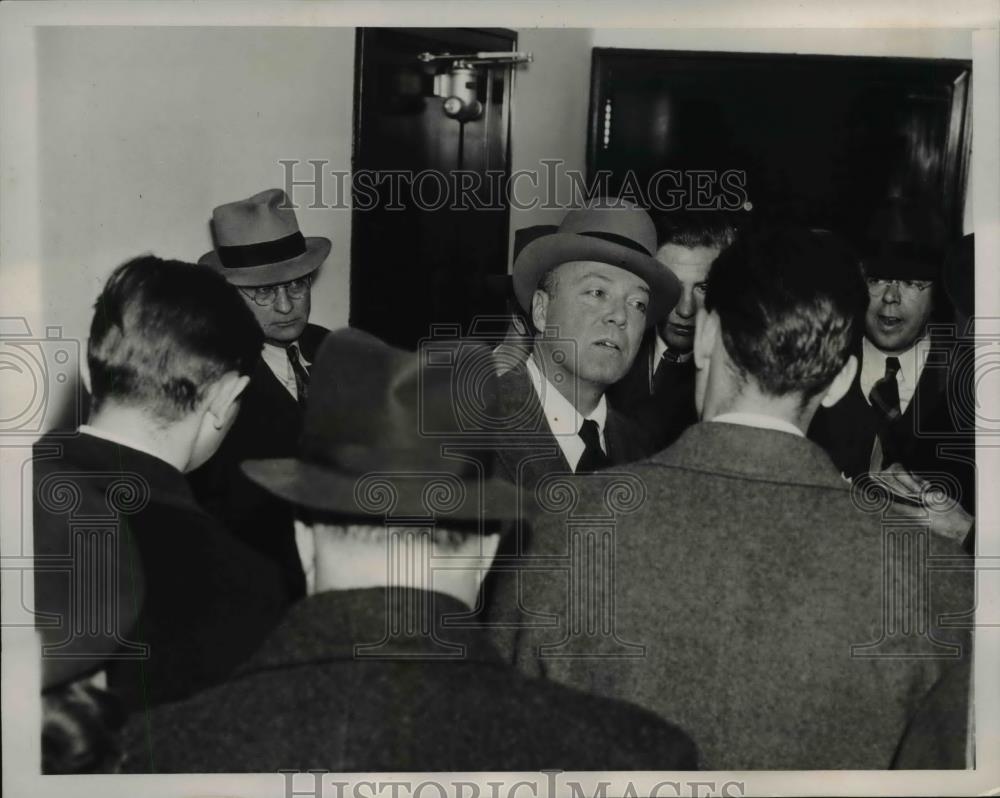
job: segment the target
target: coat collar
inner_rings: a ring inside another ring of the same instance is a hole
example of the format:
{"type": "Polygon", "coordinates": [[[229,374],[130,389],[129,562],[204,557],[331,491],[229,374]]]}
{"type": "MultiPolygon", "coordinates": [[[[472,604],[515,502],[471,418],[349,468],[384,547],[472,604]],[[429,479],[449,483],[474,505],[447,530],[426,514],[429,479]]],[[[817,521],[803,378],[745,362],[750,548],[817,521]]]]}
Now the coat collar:
{"type": "Polygon", "coordinates": [[[654,456],[652,462],[675,467],[768,482],[809,485],[848,490],[850,486],[840,475],[827,453],[817,444],[805,438],[781,431],[728,423],[700,422],[686,430],[674,445],[654,456]]]}
{"type": "Polygon", "coordinates": [[[125,476],[139,474],[148,486],[150,495],[158,505],[168,504],[188,511],[203,512],[195,500],[189,484],[182,473],[169,463],[150,454],[110,440],[84,433],[76,433],[71,436],[46,435],[35,444],[35,460],[41,460],[53,457],[85,474],[94,474],[112,480],[118,475],[125,476]]]}
{"type": "Polygon", "coordinates": [[[370,588],[318,593],[297,603],[256,654],[238,672],[243,673],[329,661],[397,660],[418,661],[476,661],[501,665],[503,660],[479,629],[460,625],[462,616],[471,616],[472,610],[451,596],[435,592],[396,588],[370,588]]]}

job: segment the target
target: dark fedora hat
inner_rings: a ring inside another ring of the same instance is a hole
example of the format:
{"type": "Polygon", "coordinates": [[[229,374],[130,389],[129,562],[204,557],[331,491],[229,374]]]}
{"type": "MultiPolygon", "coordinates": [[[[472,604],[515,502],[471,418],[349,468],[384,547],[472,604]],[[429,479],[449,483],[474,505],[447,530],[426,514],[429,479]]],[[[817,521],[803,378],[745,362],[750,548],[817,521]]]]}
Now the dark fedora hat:
{"type": "Polygon", "coordinates": [[[515,293],[522,308],[530,314],[532,298],[541,278],[552,268],[571,261],[594,261],[622,268],[642,278],[649,285],[650,299],[646,320],[648,327],[665,317],[675,305],[681,293],[680,283],[668,268],[655,259],[657,240],[655,225],[646,211],[628,201],[596,200],[586,207],[569,211],[556,231],[531,240],[516,257],[512,274],[515,293]]]}
{"type": "Polygon", "coordinates": [[[283,189],[274,188],[263,191],[249,198],[218,206],[213,211],[212,224],[217,248],[201,256],[199,263],[219,271],[232,285],[248,287],[269,285],[291,281],[317,270],[330,253],[331,241],[324,237],[305,237],[301,234],[294,211],[283,189]]]}
{"type": "Polygon", "coordinates": [[[518,495],[513,485],[493,475],[494,455],[483,440],[499,416],[495,369],[489,347],[460,341],[443,341],[416,353],[401,351],[360,330],[346,328],[327,334],[314,362],[298,457],[247,461],[242,466],[248,477],[274,494],[301,507],[346,518],[384,519],[388,516],[417,516],[466,522],[515,518],[518,510],[518,495]]]}
{"type": "Polygon", "coordinates": [[[871,219],[863,262],[867,277],[890,279],[935,280],[940,277],[946,246],[946,228],[944,218],[940,211],[927,203],[896,197],[887,201],[877,208],[871,219]]]}

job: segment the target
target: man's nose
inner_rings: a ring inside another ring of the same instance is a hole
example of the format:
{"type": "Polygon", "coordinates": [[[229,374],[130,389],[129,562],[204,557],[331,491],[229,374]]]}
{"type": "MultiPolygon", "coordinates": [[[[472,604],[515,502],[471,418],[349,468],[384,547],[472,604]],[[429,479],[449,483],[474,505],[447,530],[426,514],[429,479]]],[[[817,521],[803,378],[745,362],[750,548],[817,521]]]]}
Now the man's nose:
{"type": "Polygon", "coordinates": [[[692,319],[696,313],[696,307],[694,299],[693,291],[689,290],[684,290],[673,311],[680,317],[686,319],[692,319]]]}
{"type": "Polygon", "coordinates": [[[624,326],[628,318],[628,302],[626,298],[618,300],[609,300],[607,312],[607,320],[619,326],[624,326]]]}
{"type": "Polygon", "coordinates": [[[293,304],[288,294],[285,286],[277,286],[276,293],[273,305],[274,310],[280,313],[285,314],[289,313],[293,308],[293,304]]]}
{"type": "Polygon", "coordinates": [[[882,296],[883,303],[890,304],[898,304],[901,300],[899,282],[894,280],[887,283],[882,296]]]}

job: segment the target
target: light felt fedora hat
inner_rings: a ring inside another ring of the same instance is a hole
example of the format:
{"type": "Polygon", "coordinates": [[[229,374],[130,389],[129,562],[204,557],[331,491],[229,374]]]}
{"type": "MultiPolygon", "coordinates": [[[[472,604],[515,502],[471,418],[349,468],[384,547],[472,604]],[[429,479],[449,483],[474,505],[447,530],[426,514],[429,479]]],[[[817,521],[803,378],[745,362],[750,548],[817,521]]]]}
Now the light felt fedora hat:
{"type": "Polygon", "coordinates": [[[216,248],[199,258],[199,264],[207,265],[221,273],[232,285],[250,287],[287,282],[304,276],[318,269],[330,252],[332,242],[324,237],[304,237],[300,232],[295,214],[284,191],[278,188],[265,190],[247,199],[218,206],[213,210],[212,221],[216,248]]]}
{"type": "Polygon", "coordinates": [[[570,261],[593,261],[608,264],[628,271],[644,279],[650,288],[650,300],[645,323],[649,326],[665,317],[676,304],[681,292],[680,283],[668,268],[655,259],[657,241],[655,225],[646,211],[629,202],[605,200],[598,200],[587,207],[569,211],[555,232],[530,241],[515,259],[512,276],[515,294],[522,308],[530,315],[532,298],[541,278],[551,269],[570,261]]]}
{"type": "Polygon", "coordinates": [[[382,523],[387,516],[428,517],[465,522],[516,518],[519,494],[511,483],[493,475],[496,457],[482,436],[499,417],[498,392],[492,353],[486,346],[457,341],[444,341],[432,351],[403,352],[360,330],[346,328],[330,332],[321,344],[311,370],[310,390],[297,457],[244,461],[243,470],[252,481],[292,504],[349,519],[370,518],[382,523]],[[463,445],[463,452],[445,451],[448,445],[463,445]],[[478,440],[474,458],[467,448],[478,440]]]}

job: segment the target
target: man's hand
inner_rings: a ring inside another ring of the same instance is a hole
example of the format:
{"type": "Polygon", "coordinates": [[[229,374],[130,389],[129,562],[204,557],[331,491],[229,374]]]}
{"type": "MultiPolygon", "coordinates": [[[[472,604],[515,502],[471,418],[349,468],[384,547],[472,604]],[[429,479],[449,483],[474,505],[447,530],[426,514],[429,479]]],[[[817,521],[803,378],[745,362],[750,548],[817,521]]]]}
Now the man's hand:
{"type": "Polygon", "coordinates": [[[893,502],[892,511],[895,517],[903,517],[928,522],[932,532],[960,543],[964,541],[974,522],[974,517],[965,511],[958,501],[948,496],[940,489],[932,487],[928,481],[908,471],[898,463],[894,463],[881,472],[874,472],[870,475],[899,499],[893,502]]]}

